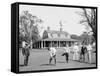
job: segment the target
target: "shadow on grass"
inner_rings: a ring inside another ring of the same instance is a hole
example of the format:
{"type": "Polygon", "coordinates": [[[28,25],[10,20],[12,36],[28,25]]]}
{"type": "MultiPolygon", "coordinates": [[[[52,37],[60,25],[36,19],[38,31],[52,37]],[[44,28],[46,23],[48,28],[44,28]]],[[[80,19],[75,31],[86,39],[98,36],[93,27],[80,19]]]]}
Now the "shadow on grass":
{"type": "Polygon", "coordinates": [[[73,60],[76,62],[88,64],[97,64],[94,62],[90,63],[85,61],[77,61],[73,60]]]}
{"type": "MultiPolygon", "coordinates": [[[[81,63],[90,64],[91,65],[96,64],[96,62],[88,63],[90,62],[83,61],[73,60],[69,60],[69,62],[68,63],[73,62],[73,63],[76,62],[81,63]]],[[[66,63],[68,62],[64,61],[57,61],[57,63],[66,63]]]]}
{"type": "Polygon", "coordinates": [[[57,61],[57,63],[66,63],[68,62],[61,61],[57,61]]]}
{"type": "Polygon", "coordinates": [[[57,64],[42,64],[39,66],[55,66],[57,64]]]}

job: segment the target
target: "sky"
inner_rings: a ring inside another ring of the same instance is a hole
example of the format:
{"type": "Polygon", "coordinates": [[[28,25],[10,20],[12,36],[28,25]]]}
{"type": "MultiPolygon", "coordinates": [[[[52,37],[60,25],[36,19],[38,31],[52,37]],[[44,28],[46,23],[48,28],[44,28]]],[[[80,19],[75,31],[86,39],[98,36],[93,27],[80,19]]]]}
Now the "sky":
{"type": "Polygon", "coordinates": [[[67,33],[72,34],[81,35],[85,30],[86,32],[85,26],[79,23],[82,18],[77,12],[81,12],[83,10],[79,8],[65,7],[58,7],[44,6],[29,5],[20,5],[19,10],[19,14],[22,14],[23,11],[29,11],[29,13],[30,13],[35,16],[36,16],[44,21],[43,22],[43,23],[39,25],[40,30],[39,28],[39,30],[41,37],[43,32],[43,31],[47,29],[47,27],[50,27],[50,30],[59,30],[60,28],[60,20],[61,22],[63,26],[62,25],[63,31],[69,32],[67,33]],[[43,27],[42,30],[40,27],[43,27]]]}

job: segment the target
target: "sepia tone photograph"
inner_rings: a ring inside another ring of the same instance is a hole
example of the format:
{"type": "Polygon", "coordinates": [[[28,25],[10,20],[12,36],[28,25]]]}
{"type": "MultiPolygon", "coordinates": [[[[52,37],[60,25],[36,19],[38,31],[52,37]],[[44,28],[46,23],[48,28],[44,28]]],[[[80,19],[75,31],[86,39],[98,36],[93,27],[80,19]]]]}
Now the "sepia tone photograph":
{"type": "Polygon", "coordinates": [[[69,70],[70,69],[93,68],[97,67],[97,24],[97,10],[96,8],[84,7],[72,7],[68,6],[68,7],[53,6],[33,5],[35,4],[31,5],[20,4],[19,7],[19,51],[19,72],[28,71],[55,70],[61,69],[65,69],[69,70]]]}

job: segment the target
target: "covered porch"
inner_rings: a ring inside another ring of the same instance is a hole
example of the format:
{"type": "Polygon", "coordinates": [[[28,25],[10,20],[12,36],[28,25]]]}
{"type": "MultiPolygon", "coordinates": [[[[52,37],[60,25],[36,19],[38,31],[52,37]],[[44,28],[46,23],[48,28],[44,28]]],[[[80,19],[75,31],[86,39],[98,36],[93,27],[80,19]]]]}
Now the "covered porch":
{"type": "Polygon", "coordinates": [[[50,47],[48,46],[51,45],[51,47],[57,47],[57,48],[61,47],[65,47],[67,45],[71,46],[72,45],[76,42],[79,42],[79,40],[72,39],[68,39],[58,38],[46,38],[48,39],[43,39],[39,40],[35,43],[33,44],[33,48],[37,48],[37,49],[50,47]]]}

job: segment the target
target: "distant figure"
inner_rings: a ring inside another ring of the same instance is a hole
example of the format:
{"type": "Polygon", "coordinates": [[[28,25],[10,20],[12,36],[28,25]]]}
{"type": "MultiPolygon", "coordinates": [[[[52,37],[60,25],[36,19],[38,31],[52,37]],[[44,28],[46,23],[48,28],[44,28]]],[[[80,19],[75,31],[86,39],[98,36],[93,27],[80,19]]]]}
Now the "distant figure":
{"type": "Polygon", "coordinates": [[[27,66],[28,64],[29,57],[30,53],[29,48],[30,50],[30,46],[27,42],[23,42],[23,46],[22,53],[24,57],[24,65],[27,66]]]}
{"type": "Polygon", "coordinates": [[[87,49],[85,45],[82,45],[80,54],[80,58],[84,63],[85,59],[85,54],[87,51],[87,49]]]}
{"type": "Polygon", "coordinates": [[[89,63],[92,63],[92,54],[91,56],[92,52],[92,47],[89,43],[87,46],[87,52],[89,63]]]}
{"type": "Polygon", "coordinates": [[[64,47],[65,52],[61,55],[64,56],[65,56],[67,64],[69,60],[69,46],[67,45],[68,46],[64,47]]]}
{"type": "Polygon", "coordinates": [[[50,62],[54,59],[56,65],[56,49],[53,47],[49,47],[48,51],[49,50],[50,57],[49,62],[50,65],[52,63],[50,62]]]}
{"type": "Polygon", "coordinates": [[[76,42],[73,47],[73,52],[74,52],[73,56],[73,60],[79,60],[79,48],[76,42]]]}

